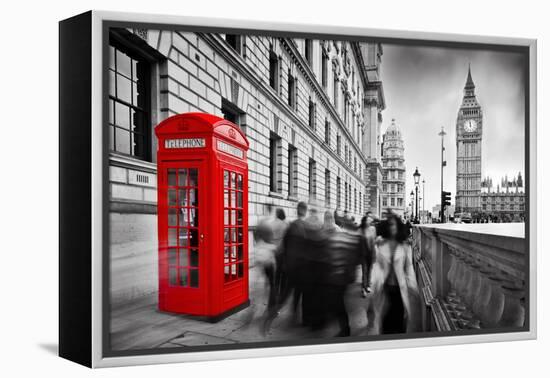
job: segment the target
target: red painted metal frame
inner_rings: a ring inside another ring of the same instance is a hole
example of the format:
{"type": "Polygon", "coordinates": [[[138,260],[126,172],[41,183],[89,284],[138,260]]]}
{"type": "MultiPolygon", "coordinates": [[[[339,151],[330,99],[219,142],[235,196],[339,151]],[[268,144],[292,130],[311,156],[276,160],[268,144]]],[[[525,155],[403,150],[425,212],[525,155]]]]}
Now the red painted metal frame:
{"type": "Polygon", "coordinates": [[[159,310],[171,312],[216,318],[249,302],[248,218],[248,165],[246,156],[249,145],[245,135],[235,124],[213,115],[201,113],[186,113],[173,116],[160,123],[155,129],[158,142],[157,158],[158,168],[158,195],[159,285],[159,310]],[[169,282],[168,267],[168,181],[167,172],[169,168],[199,168],[198,202],[199,225],[199,284],[197,288],[171,286],[169,282]],[[243,178],[243,276],[236,281],[224,282],[224,200],[223,175],[224,169],[241,174],[243,178]],[[165,144],[166,140],[200,138],[205,140],[205,147],[181,148],[167,148],[165,144]],[[237,155],[242,150],[242,158],[237,155]]]}

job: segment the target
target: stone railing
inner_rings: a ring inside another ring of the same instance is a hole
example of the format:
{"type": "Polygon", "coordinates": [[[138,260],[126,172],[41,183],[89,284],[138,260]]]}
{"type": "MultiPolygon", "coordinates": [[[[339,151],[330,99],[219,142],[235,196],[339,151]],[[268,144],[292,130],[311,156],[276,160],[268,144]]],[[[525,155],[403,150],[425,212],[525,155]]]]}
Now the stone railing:
{"type": "Polygon", "coordinates": [[[524,235],[524,224],[519,223],[509,224],[439,224],[421,225],[413,229],[413,250],[415,267],[423,304],[423,326],[426,331],[448,331],[464,329],[495,329],[523,327],[525,320],[525,269],[527,265],[527,253],[524,235]]]}

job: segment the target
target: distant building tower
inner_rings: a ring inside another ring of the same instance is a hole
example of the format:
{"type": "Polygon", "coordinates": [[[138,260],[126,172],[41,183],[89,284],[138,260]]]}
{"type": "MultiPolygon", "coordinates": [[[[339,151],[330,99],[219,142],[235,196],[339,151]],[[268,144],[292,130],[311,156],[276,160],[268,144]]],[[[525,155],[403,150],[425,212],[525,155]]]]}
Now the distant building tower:
{"type": "Polygon", "coordinates": [[[406,206],[406,198],[404,152],[404,145],[400,129],[397,126],[393,118],[392,122],[383,136],[382,151],[382,167],[383,171],[382,192],[382,217],[388,213],[392,212],[404,217],[406,206]]]}
{"type": "Polygon", "coordinates": [[[481,186],[481,219],[478,221],[495,222],[525,222],[525,190],[521,171],[518,175],[510,180],[507,175],[499,181],[501,182],[494,187],[492,178],[488,177],[483,180],[481,186]]]}
{"type": "Polygon", "coordinates": [[[475,91],[475,85],[472,79],[470,68],[469,67],[466,83],[464,89],[464,93],[462,103],[458,112],[456,127],[457,166],[456,171],[456,212],[478,213],[481,209],[480,199],[481,191],[481,153],[483,121],[483,116],[482,109],[476,98],[475,91]]]}

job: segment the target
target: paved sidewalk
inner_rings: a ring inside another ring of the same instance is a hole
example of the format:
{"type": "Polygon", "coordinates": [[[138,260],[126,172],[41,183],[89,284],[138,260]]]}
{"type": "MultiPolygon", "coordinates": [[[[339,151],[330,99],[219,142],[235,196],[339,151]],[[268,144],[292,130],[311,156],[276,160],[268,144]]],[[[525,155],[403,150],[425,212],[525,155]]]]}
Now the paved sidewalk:
{"type": "MultiPolygon", "coordinates": [[[[263,321],[263,314],[267,305],[267,292],[263,275],[259,273],[258,269],[252,268],[250,272],[250,292],[251,306],[216,323],[211,323],[193,318],[188,316],[159,312],[157,308],[157,294],[145,297],[112,311],[111,332],[112,350],[142,349],[170,347],[177,347],[248,342],[294,340],[315,337],[329,337],[338,333],[335,325],[325,330],[323,334],[313,334],[304,328],[297,326],[293,316],[288,305],[283,308],[280,314],[275,320],[269,333],[264,336],[260,326],[263,321]]],[[[366,317],[365,310],[366,300],[360,296],[360,284],[354,284],[349,288],[347,296],[347,304],[353,336],[366,334],[366,317]]]]}

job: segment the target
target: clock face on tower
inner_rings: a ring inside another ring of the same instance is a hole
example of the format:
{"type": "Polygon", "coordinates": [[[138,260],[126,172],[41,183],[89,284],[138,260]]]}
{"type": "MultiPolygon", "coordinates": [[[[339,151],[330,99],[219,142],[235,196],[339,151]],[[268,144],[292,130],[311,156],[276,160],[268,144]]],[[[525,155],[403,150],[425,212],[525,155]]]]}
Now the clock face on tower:
{"type": "Polygon", "coordinates": [[[475,120],[471,119],[469,120],[464,121],[463,127],[466,132],[472,132],[476,131],[477,127],[477,123],[475,120]]]}

